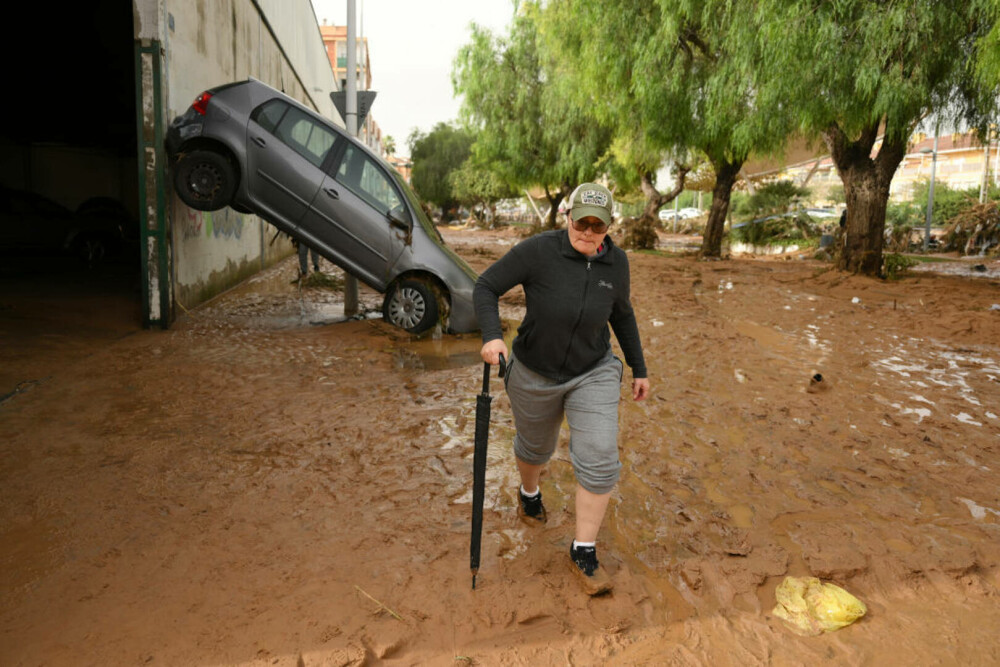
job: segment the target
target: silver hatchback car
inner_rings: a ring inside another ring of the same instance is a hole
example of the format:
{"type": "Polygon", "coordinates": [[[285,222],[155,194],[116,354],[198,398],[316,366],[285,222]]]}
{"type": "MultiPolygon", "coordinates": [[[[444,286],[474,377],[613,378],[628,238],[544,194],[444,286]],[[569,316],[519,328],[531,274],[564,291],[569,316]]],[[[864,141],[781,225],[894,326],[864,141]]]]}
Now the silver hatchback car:
{"type": "Polygon", "coordinates": [[[166,140],[168,153],[175,159],[173,177],[176,194],[192,209],[210,211],[229,206],[240,212],[256,214],[315,250],[383,295],[383,317],[391,323],[415,334],[427,331],[440,321],[447,332],[460,333],[478,330],[471,298],[477,274],[446,245],[411,189],[397,172],[356,139],[293,99],[253,78],[215,88],[200,94],[188,110],[171,123],[166,140]]]}

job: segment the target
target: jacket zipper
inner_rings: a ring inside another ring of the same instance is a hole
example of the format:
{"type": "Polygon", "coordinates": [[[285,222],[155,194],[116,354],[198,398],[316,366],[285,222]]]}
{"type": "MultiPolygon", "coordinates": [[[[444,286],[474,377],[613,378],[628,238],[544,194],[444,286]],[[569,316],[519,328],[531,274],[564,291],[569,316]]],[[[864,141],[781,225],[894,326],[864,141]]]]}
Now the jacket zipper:
{"type": "Polygon", "coordinates": [[[584,291],[580,309],[577,319],[572,330],[567,344],[567,348],[564,357],[560,370],[560,376],[564,376],[566,366],[576,331],[579,327],[586,305],[586,299],[589,289],[591,263],[588,259],[586,267],[584,291]]]}

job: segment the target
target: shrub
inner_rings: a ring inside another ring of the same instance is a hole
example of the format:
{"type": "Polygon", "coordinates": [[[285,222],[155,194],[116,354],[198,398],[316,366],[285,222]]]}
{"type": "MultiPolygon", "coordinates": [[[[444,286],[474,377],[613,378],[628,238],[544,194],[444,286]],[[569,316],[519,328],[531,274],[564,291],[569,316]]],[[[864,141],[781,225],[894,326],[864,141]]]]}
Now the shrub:
{"type": "Polygon", "coordinates": [[[897,253],[890,253],[883,256],[883,273],[887,279],[892,280],[898,279],[908,269],[919,263],[917,259],[897,253]]]}

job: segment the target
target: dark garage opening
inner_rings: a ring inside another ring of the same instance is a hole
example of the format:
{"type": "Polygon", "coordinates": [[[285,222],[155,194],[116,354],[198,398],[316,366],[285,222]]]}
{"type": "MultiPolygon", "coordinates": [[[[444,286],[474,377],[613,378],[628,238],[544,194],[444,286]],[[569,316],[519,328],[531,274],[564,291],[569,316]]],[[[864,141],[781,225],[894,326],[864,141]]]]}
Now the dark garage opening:
{"type": "Polygon", "coordinates": [[[0,108],[0,368],[0,397],[13,383],[31,379],[22,357],[32,356],[32,349],[48,357],[82,339],[113,339],[141,327],[136,136],[135,63],[132,3],[106,0],[98,2],[18,3],[18,17],[4,21],[0,33],[0,53],[5,64],[6,101],[0,108]]]}

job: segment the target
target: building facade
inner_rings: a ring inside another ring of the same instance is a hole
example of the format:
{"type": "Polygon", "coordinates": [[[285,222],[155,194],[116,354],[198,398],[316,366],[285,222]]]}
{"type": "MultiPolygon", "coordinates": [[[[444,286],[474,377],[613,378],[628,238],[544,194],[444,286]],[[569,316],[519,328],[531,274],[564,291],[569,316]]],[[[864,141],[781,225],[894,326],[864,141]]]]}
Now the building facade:
{"type": "MultiPolygon", "coordinates": [[[[325,19],[320,30],[326,52],[339,90],[346,90],[348,73],[347,66],[347,26],[327,25],[325,19]]],[[[354,73],[358,92],[371,90],[372,77],[367,38],[361,37],[356,40],[358,71],[354,73]]],[[[372,114],[368,113],[362,126],[358,128],[358,138],[379,155],[384,155],[384,147],[382,133],[372,114]]]]}

